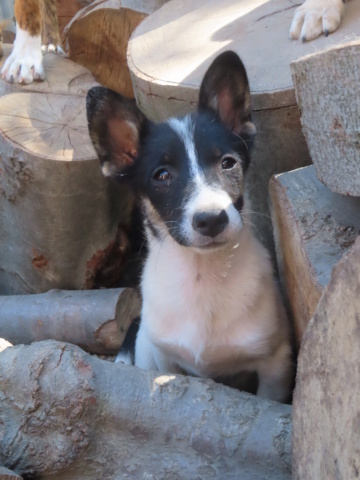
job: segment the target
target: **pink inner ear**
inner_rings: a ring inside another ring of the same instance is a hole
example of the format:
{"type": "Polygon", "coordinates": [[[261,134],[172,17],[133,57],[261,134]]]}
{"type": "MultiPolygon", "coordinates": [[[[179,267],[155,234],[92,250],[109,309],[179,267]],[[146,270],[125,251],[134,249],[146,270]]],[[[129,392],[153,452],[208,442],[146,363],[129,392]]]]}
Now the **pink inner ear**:
{"type": "Polygon", "coordinates": [[[109,120],[108,125],[109,138],[113,161],[116,163],[116,167],[122,168],[122,167],[133,164],[138,152],[138,133],[135,123],[116,117],[109,120]]]}
{"type": "Polygon", "coordinates": [[[224,88],[223,90],[218,93],[217,97],[218,111],[221,119],[227,126],[230,130],[237,134],[240,134],[242,129],[241,119],[237,117],[239,113],[234,107],[233,102],[233,98],[228,89],[224,88]]]}

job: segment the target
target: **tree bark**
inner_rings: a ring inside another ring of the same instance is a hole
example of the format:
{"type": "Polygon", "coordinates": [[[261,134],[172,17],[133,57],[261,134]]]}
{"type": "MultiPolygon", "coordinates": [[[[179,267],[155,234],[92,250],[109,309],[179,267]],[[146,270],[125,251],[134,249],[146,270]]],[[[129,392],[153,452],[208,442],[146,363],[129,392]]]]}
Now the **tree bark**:
{"type": "Polygon", "coordinates": [[[52,341],[47,341],[25,346],[10,347],[0,354],[1,409],[0,414],[0,463],[22,475],[37,476],[43,480],[134,479],[147,478],[168,479],[209,479],[275,480],[290,479],[291,421],[291,407],[261,399],[206,380],[176,375],[166,375],[108,362],[92,357],[73,345],[52,341]]]}
{"type": "Polygon", "coordinates": [[[133,319],[140,314],[140,296],[135,289],[103,289],[88,291],[69,291],[53,290],[43,294],[36,295],[0,296],[0,336],[15,345],[22,343],[27,344],[36,341],[51,339],[74,343],[89,352],[99,354],[114,354],[119,350],[125,335],[133,319]]]}
{"type": "Polygon", "coordinates": [[[68,49],[69,57],[76,62],[88,68],[101,84],[126,96],[133,97],[133,89],[129,71],[127,65],[127,46],[131,34],[143,19],[162,5],[166,0],[107,0],[103,1],[95,1],[78,12],[66,28],[64,32],[68,49]]]}

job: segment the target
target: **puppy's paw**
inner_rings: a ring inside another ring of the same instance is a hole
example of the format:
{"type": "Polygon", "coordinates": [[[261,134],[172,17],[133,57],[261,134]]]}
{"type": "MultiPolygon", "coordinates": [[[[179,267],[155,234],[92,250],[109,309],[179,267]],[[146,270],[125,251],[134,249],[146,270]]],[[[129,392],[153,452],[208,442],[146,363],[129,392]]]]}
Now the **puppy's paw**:
{"type": "Polygon", "coordinates": [[[34,81],[41,81],[45,78],[43,66],[43,61],[41,49],[41,36],[31,36],[28,32],[17,27],[16,37],[13,50],[10,56],[7,58],[1,71],[2,78],[11,83],[16,82],[22,84],[28,84],[34,81]]]}
{"type": "Polygon", "coordinates": [[[121,350],[120,350],[116,356],[114,362],[115,363],[126,365],[130,366],[134,364],[134,360],[129,352],[121,350]]]}
{"type": "Polygon", "coordinates": [[[326,36],[336,30],[340,24],[344,8],[343,0],[306,0],[303,5],[296,10],[294,16],[290,29],[290,37],[293,39],[301,38],[302,42],[310,41],[318,37],[323,33],[326,36]]]}

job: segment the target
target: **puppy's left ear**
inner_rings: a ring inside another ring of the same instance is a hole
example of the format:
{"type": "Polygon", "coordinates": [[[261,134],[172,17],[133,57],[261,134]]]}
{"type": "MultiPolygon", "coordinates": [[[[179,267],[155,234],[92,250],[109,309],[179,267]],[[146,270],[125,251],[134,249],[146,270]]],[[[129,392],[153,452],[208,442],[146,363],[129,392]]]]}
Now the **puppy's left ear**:
{"type": "Polygon", "coordinates": [[[113,176],[120,180],[125,176],[123,172],[129,172],[129,168],[133,167],[137,160],[141,134],[147,121],[136,105],[135,100],[124,97],[119,94],[104,87],[92,87],[88,92],[86,102],[87,117],[90,136],[96,151],[100,160],[102,171],[105,176],[113,176]]]}
{"type": "Polygon", "coordinates": [[[198,107],[199,111],[206,110],[212,110],[217,112],[222,122],[232,131],[237,135],[244,136],[250,139],[256,134],[256,128],[252,121],[251,113],[249,84],[247,74],[244,65],[236,53],[232,51],[226,51],[218,56],[209,67],[203,79],[200,89],[198,107]]]}

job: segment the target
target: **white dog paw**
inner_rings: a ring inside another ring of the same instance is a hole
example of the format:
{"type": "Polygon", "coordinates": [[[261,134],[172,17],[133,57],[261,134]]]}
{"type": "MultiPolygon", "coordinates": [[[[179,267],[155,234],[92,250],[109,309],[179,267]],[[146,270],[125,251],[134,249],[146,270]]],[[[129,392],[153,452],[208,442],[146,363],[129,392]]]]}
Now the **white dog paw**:
{"type": "Polygon", "coordinates": [[[134,364],[134,360],[129,352],[123,352],[121,349],[116,356],[114,362],[119,364],[126,365],[130,366],[134,364]]]}
{"type": "Polygon", "coordinates": [[[16,38],[14,43],[14,47],[12,52],[5,62],[1,72],[2,78],[11,83],[16,82],[23,84],[28,84],[34,81],[41,81],[45,78],[43,66],[43,61],[41,49],[41,36],[32,36],[26,31],[17,26],[16,38]]]}
{"type": "Polygon", "coordinates": [[[344,9],[344,5],[342,0],[306,0],[295,12],[293,20],[290,29],[290,37],[293,39],[301,38],[302,42],[311,41],[324,33],[325,36],[335,31],[339,26],[344,9]]]}

